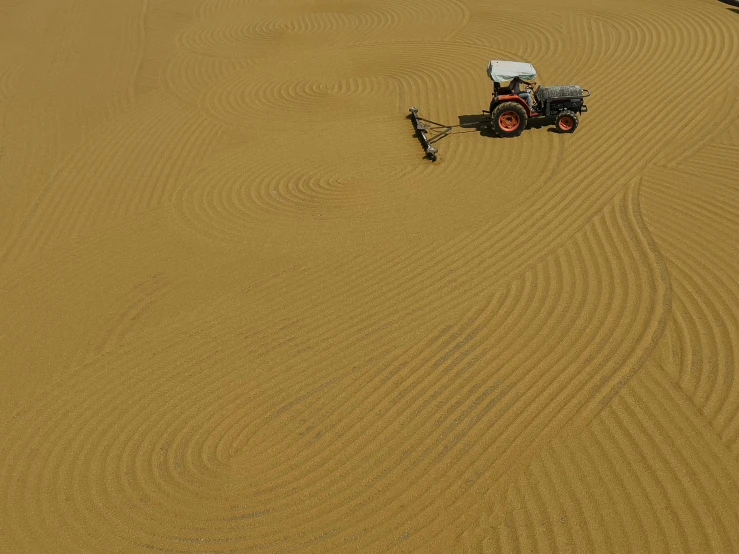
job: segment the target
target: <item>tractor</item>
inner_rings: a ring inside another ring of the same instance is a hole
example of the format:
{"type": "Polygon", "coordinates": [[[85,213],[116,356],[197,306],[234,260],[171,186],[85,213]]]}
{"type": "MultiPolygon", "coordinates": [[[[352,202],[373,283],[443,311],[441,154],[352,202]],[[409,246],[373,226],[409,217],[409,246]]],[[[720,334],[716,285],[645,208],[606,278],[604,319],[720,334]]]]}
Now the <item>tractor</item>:
{"type": "Polygon", "coordinates": [[[588,109],[583,100],[590,96],[590,92],[578,86],[539,87],[535,81],[537,72],[530,63],[492,60],[489,64],[487,72],[494,85],[493,97],[488,110],[482,112],[489,115],[491,127],[498,136],[503,138],[519,136],[526,127],[529,119],[536,118],[554,118],[554,125],[560,133],[573,133],[579,125],[579,116],[588,109]]]}

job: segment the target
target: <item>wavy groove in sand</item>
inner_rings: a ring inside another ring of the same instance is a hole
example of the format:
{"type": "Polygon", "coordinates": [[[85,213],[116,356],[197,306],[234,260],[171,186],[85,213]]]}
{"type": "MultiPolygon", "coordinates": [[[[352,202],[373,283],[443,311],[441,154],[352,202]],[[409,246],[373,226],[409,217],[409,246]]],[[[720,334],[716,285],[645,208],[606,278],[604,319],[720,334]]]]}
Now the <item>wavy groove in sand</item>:
{"type": "Polygon", "coordinates": [[[541,457],[525,471],[505,496],[504,502],[518,509],[509,514],[496,531],[499,545],[511,552],[525,552],[534,535],[531,530],[535,525],[545,533],[536,537],[537,548],[556,551],[573,547],[578,551],[654,551],[671,541],[674,548],[687,552],[707,548],[716,551],[730,549],[738,538],[734,524],[739,487],[727,452],[716,448],[712,431],[663,371],[654,365],[644,375],[640,374],[613,405],[598,417],[588,432],[579,437],[571,437],[544,451],[541,457]],[[547,515],[541,514],[543,504],[549,508],[547,515]],[[553,502],[542,502],[544,498],[558,499],[553,502]],[[590,476],[591,481],[583,481],[583,475],[590,476]],[[543,526],[539,524],[543,519],[549,522],[543,526]]]}
{"type": "Polygon", "coordinates": [[[22,232],[16,240],[7,244],[5,252],[0,251],[0,261],[4,257],[10,260],[26,259],[54,241],[68,240],[154,208],[166,201],[174,185],[185,176],[195,162],[218,142],[219,131],[206,120],[179,107],[167,108],[152,106],[142,118],[118,125],[114,140],[104,140],[94,137],[82,148],[60,164],[22,221],[22,232]]]}
{"type": "MultiPolygon", "coordinates": [[[[650,175],[646,188],[651,209],[659,208],[659,215],[654,215],[658,237],[665,246],[678,295],[673,320],[668,333],[669,341],[663,350],[665,365],[673,370],[675,378],[723,438],[727,446],[736,452],[739,435],[739,384],[735,374],[736,361],[739,357],[739,343],[736,338],[739,327],[739,313],[736,293],[733,289],[734,275],[739,269],[735,254],[739,205],[736,199],[736,184],[719,163],[712,164],[714,180],[709,184],[673,171],[650,175]],[[676,189],[674,183],[678,180],[701,183],[700,187],[676,189]],[[698,275],[690,269],[700,265],[705,269],[698,275]]],[[[689,171],[704,154],[700,153],[682,165],[689,171]]],[[[708,146],[706,150],[711,153],[720,147],[708,146]]]]}
{"type": "Polygon", "coordinates": [[[369,192],[352,183],[349,177],[334,176],[327,170],[313,174],[300,169],[290,171],[280,164],[270,166],[234,159],[231,163],[218,165],[218,173],[211,171],[208,176],[210,184],[207,188],[199,188],[191,191],[186,189],[180,193],[186,221],[205,234],[228,241],[244,241],[244,231],[277,216],[318,219],[341,217],[344,210],[351,204],[367,204],[369,192]]]}
{"type": "Polygon", "coordinates": [[[201,22],[183,31],[177,38],[179,47],[205,55],[228,57],[273,55],[275,49],[288,52],[302,49],[307,45],[320,48],[328,43],[358,44],[362,42],[396,40],[399,32],[403,34],[405,40],[429,37],[447,38],[469,19],[469,11],[465,3],[455,0],[432,6],[420,0],[408,0],[404,3],[382,0],[371,4],[360,2],[314,2],[307,5],[295,1],[292,6],[250,6],[246,7],[234,6],[229,9],[214,9],[201,22]]]}

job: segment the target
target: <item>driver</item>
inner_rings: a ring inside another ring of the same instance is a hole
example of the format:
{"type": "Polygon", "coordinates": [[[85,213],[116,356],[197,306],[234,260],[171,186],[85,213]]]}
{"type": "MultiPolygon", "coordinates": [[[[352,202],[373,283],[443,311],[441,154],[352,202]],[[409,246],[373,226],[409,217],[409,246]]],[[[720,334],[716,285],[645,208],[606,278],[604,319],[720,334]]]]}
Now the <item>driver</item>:
{"type": "Polygon", "coordinates": [[[510,86],[512,93],[519,96],[525,100],[530,108],[533,108],[533,99],[531,94],[528,89],[529,87],[533,87],[534,83],[526,81],[518,77],[514,77],[511,81],[510,86]],[[527,89],[523,92],[520,91],[521,83],[527,86],[527,89]]]}

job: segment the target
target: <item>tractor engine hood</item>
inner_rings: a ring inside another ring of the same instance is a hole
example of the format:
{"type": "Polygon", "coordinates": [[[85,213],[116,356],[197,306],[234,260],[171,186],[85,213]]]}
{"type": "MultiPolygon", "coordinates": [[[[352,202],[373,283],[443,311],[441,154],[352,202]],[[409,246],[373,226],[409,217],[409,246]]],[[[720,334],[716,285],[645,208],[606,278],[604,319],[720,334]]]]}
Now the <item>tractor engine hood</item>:
{"type": "Polygon", "coordinates": [[[501,83],[509,82],[516,77],[528,81],[532,81],[536,79],[536,70],[532,64],[523,62],[492,60],[489,64],[487,72],[489,76],[494,82],[501,83]]]}

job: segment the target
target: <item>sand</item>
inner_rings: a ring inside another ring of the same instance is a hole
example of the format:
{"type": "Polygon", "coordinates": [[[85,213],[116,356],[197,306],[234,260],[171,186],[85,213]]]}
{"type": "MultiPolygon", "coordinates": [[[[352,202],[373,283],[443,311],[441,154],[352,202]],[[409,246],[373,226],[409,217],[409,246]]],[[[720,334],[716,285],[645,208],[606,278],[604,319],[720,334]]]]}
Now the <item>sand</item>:
{"type": "Polygon", "coordinates": [[[0,553],[451,552],[737,552],[739,544],[739,6],[715,0],[640,1],[328,0],[0,0],[0,553]],[[484,71],[490,58],[534,62],[542,84],[577,84],[594,91],[576,134],[560,135],[543,126],[508,141],[469,131],[441,141],[439,162],[426,161],[406,115],[413,104],[428,118],[454,123],[487,107],[492,87],[484,71]]]}

